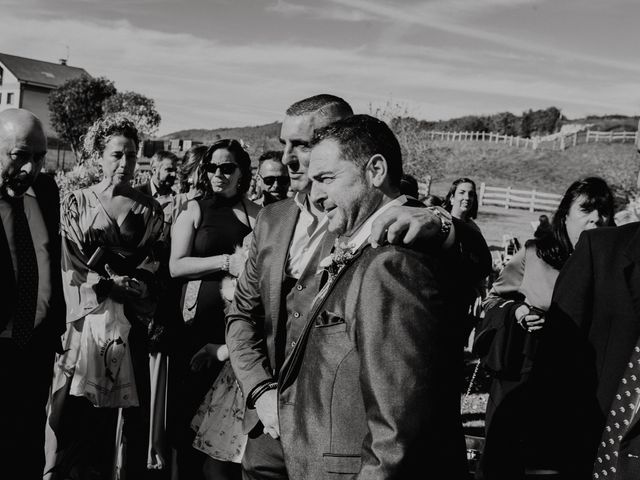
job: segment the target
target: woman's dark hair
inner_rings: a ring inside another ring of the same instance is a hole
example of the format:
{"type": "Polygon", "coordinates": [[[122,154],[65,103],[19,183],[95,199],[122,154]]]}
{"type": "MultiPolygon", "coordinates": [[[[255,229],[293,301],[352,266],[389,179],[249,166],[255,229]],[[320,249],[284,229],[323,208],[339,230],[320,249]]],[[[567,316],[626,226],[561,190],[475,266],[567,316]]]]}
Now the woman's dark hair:
{"type": "MultiPolygon", "coordinates": [[[[206,152],[203,164],[210,162],[213,154],[216,150],[223,149],[228,151],[233,154],[234,160],[237,164],[240,170],[240,176],[237,195],[244,195],[249,189],[252,175],[251,166],[251,160],[249,154],[237,140],[233,139],[222,139],[211,145],[206,152]]],[[[203,173],[202,177],[204,178],[206,184],[205,196],[213,194],[207,175],[203,171],[198,173],[203,173]]]]}
{"type": "Polygon", "coordinates": [[[612,192],[606,182],[598,177],[587,177],[573,183],[564,194],[555,213],[549,230],[539,238],[526,242],[534,242],[536,247],[538,257],[554,268],[560,270],[571,254],[574,249],[569,237],[566,227],[566,218],[573,203],[579,198],[583,197],[580,207],[583,211],[589,213],[595,210],[606,219],[606,226],[614,226],[614,200],[612,192]]]}
{"type": "Polygon", "coordinates": [[[209,148],[205,144],[192,147],[186,151],[183,157],[179,172],[180,182],[180,192],[183,193],[189,192],[190,188],[194,188],[202,192],[206,191],[206,186],[202,183],[209,183],[207,177],[203,173],[202,164],[209,148]],[[196,180],[194,184],[190,184],[190,179],[195,171],[196,173],[196,180]]]}
{"type": "Polygon", "coordinates": [[[474,219],[477,217],[478,209],[478,205],[477,190],[476,185],[474,181],[466,177],[462,177],[454,181],[451,186],[445,198],[444,203],[444,207],[447,211],[451,212],[452,208],[451,200],[455,194],[455,193],[459,184],[468,183],[473,186],[474,195],[473,196],[473,203],[471,207],[467,216],[468,219],[474,219]]]}

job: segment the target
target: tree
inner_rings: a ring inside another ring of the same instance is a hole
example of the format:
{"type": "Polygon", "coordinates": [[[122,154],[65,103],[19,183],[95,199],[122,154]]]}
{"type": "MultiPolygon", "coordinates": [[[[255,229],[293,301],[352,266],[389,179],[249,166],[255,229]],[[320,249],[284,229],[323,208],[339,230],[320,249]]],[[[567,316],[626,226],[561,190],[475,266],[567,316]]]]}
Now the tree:
{"type": "Polygon", "coordinates": [[[103,77],[93,78],[87,75],[83,75],[66,82],[50,93],[48,101],[52,126],[62,140],[70,144],[72,150],[77,160],[79,161],[83,137],[89,128],[103,113],[103,101],[117,92],[113,82],[103,77]]]}
{"type": "Polygon", "coordinates": [[[148,138],[156,133],[161,121],[161,116],[156,110],[154,100],[138,93],[129,91],[129,92],[116,93],[103,101],[102,107],[105,115],[119,113],[124,113],[136,126],[142,138],[148,138]]]}

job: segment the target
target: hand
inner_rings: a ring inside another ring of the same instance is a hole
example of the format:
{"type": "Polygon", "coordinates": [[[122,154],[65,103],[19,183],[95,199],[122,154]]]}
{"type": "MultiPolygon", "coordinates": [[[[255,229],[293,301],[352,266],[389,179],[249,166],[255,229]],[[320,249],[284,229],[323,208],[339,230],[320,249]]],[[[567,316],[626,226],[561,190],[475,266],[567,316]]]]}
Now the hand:
{"type": "Polygon", "coordinates": [[[533,332],[542,329],[545,321],[545,318],[536,313],[531,313],[530,308],[526,305],[521,305],[516,309],[515,313],[515,317],[519,325],[524,329],[529,332],[533,332]]]}
{"type": "Polygon", "coordinates": [[[237,252],[229,256],[229,274],[235,277],[239,277],[243,270],[246,260],[246,255],[240,252],[237,252]]]}
{"type": "Polygon", "coordinates": [[[113,286],[109,295],[115,300],[121,302],[133,298],[140,298],[143,294],[147,295],[147,285],[132,277],[117,275],[107,263],[105,266],[105,271],[113,282],[113,286]]]}
{"type": "Polygon", "coordinates": [[[264,433],[269,435],[276,439],[280,437],[277,404],[277,392],[274,388],[263,393],[255,402],[255,406],[258,416],[264,427],[264,433]]]}
{"type": "Polygon", "coordinates": [[[386,241],[393,244],[402,243],[409,245],[420,239],[426,240],[435,236],[440,232],[441,225],[441,221],[439,217],[427,208],[418,207],[396,206],[388,209],[376,218],[372,226],[371,234],[369,240],[373,248],[375,248],[386,241]]]}
{"type": "Polygon", "coordinates": [[[225,344],[220,344],[208,343],[197,352],[193,356],[190,361],[190,366],[192,371],[200,371],[206,368],[209,368],[215,360],[223,361],[228,358],[228,350],[225,344]],[[222,355],[218,352],[224,348],[222,355]],[[224,351],[226,351],[226,358],[224,358],[224,351]]]}

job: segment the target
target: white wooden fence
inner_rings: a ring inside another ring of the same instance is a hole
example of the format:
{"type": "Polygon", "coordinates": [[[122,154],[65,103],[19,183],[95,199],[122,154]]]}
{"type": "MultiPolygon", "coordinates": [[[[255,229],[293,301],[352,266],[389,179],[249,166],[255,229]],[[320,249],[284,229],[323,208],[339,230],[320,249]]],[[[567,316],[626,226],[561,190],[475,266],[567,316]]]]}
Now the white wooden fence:
{"type": "Polygon", "coordinates": [[[556,194],[540,192],[536,190],[519,190],[509,187],[505,188],[501,187],[491,187],[482,182],[480,188],[478,199],[480,206],[487,205],[501,206],[507,209],[513,208],[526,209],[530,211],[544,211],[551,212],[555,211],[562,197],[556,194]]]}
{"type": "Polygon", "coordinates": [[[517,136],[503,135],[491,132],[451,132],[433,131],[427,132],[429,139],[433,140],[450,141],[482,141],[494,143],[508,144],[510,146],[535,149],[542,148],[546,148],[554,150],[564,150],[570,146],[574,146],[584,143],[599,143],[604,142],[611,143],[638,142],[639,138],[639,132],[604,132],[589,130],[582,131],[565,134],[558,133],[542,137],[525,138],[517,136]]]}

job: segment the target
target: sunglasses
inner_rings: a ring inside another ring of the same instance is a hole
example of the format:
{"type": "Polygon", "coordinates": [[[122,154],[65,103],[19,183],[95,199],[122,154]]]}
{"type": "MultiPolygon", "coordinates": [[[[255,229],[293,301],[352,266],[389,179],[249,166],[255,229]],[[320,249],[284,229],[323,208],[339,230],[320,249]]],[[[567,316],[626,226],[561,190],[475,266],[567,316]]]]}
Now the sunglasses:
{"type": "Polygon", "coordinates": [[[270,176],[264,177],[260,176],[265,185],[270,186],[271,186],[277,181],[279,185],[287,185],[291,182],[289,176],[270,176]]]}
{"type": "Polygon", "coordinates": [[[219,168],[223,175],[230,175],[234,173],[238,167],[238,165],[234,163],[224,163],[220,164],[212,163],[206,163],[203,167],[206,172],[210,173],[215,174],[219,168]]]}

